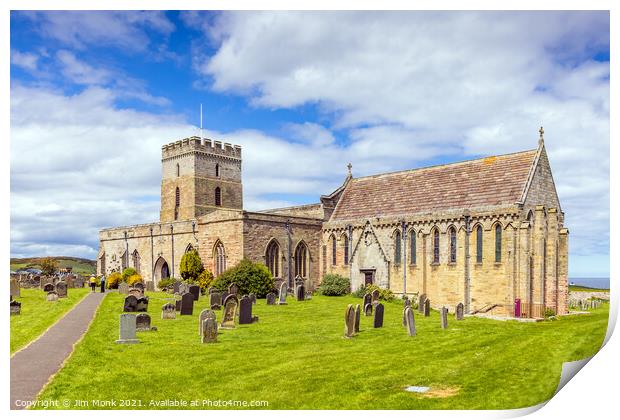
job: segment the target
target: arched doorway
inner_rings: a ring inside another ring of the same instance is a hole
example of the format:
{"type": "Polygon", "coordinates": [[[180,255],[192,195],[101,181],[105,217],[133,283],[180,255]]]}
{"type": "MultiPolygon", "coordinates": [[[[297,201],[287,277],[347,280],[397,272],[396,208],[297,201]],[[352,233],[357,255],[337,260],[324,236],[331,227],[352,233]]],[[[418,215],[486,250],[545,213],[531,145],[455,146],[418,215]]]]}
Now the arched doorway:
{"type": "Polygon", "coordinates": [[[169,278],[170,276],[170,272],[168,263],[167,263],[163,257],[159,257],[157,261],[156,262],[154,269],[154,281],[157,282],[165,278],[169,278]]]}

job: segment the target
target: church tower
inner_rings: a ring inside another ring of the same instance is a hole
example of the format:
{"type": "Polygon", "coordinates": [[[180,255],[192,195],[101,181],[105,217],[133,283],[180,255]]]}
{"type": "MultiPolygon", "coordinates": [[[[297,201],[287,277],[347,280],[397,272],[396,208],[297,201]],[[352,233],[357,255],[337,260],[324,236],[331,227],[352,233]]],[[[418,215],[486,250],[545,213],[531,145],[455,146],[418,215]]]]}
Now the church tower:
{"type": "Polygon", "coordinates": [[[233,209],[242,209],[241,146],[204,139],[194,136],[162,146],[162,177],[160,222],[166,222],[193,219],[220,208],[233,209]]]}

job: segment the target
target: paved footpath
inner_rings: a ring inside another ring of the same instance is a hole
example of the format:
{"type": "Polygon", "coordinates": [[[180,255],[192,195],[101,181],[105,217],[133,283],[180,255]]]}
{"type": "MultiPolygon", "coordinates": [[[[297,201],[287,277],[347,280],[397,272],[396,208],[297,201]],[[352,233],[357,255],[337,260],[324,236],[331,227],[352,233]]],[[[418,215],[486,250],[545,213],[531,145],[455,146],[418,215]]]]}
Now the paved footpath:
{"type": "Polygon", "coordinates": [[[33,401],[46,384],[51,376],[57,372],[66,358],[72,353],[74,345],[83,335],[88,328],[93,317],[105,294],[96,292],[89,294],[75,306],[61,319],[35,341],[16,353],[10,360],[11,383],[10,387],[11,409],[24,409],[23,405],[15,403],[19,401],[33,401]]]}

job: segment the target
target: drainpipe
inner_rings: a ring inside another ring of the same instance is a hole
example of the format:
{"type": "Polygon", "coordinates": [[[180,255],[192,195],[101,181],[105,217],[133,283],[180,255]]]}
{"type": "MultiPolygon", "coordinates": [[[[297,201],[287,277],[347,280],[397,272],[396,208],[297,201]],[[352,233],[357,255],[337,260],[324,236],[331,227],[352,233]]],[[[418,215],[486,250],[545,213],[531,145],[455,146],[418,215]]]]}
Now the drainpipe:
{"type": "Polygon", "coordinates": [[[464,267],[464,280],[465,284],[464,297],[464,312],[469,314],[470,310],[470,302],[471,298],[470,291],[471,282],[470,275],[470,253],[469,249],[470,233],[470,216],[468,212],[465,212],[464,216],[465,224],[465,229],[466,235],[464,247],[465,256],[464,267]]]}
{"type": "Polygon", "coordinates": [[[151,249],[151,274],[151,281],[155,282],[154,281],[154,251],[153,232],[153,228],[151,225],[150,229],[151,249]]]}
{"type": "Polygon", "coordinates": [[[171,257],[172,265],[172,278],[176,277],[175,276],[175,271],[174,252],[174,237],[173,226],[171,223],[170,227],[171,235],[171,243],[172,259],[171,257]]]}
{"type": "Polygon", "coordinates": [[[287,233],[287,251],[288,256],[287,260],[288,272],[288,284],[290,288],[293,288],[291,272],[291,239],[290,224],[288,219],[285,224],[285,226],[287,233]]]}
{"type": "Polygon", "coordinates": [[[401,221],[401,222],[403,247],[402,245],[403,255],[402,261],[403,273],[403,294],[407,294],[407,254],[406,250],[407,250],[406,246],[407,242],[406,238],[407,236],[406,228],[406,224],[404,220],[401,221]]]}

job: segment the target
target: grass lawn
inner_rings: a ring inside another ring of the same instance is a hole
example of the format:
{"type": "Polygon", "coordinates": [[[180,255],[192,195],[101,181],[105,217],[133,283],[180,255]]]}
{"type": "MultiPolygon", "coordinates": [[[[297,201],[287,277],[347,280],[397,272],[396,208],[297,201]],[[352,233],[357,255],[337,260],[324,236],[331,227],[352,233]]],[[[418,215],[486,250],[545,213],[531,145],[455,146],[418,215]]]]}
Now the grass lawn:
{"type": "Polygon", "coordinates": [[[10,316],[10,350],[11,354],[22,348],[40,335],[59,319],[87,294],[91,290],[86,288],[74,289],[68,289],[68,297],[60,299],[55,302],[47,302],[47,293],[37,288],[38,289],[21,289],[21,298],[15,299],[21,303],[21,315],[10,316]]]}
{"type": "Polygon", "coordinates": [[[361,299],[350,297],[314,297],[311,301],[297,302],[289,298],[287,306],[267,306],[263,298],[254,308],[254,314],[261,316],[258,324],[238,326],[235,330],[221,330],[216,344],[200,344],[197,315],[209,302],[204,296],[196,304],[193,316],[178,317],[174,320],[161,320],[160,309],[170,295],[150,292],[149,312],[158,331],[137,333],[141,343],[136,345],[116,345],[123,297],[116,294],[107,295],[89,331],[65,365],[39,397],[43,400],[138,400],[142,408],[158,408],[150,405],[151,400],[263,400],[269,402],[268,409],[503,409],[530,406],[551,398],[559,380],[562,362],[582,359],[595,353],[602,344],[607,325],[608,305],[592,311],[590,315],[565,317],[558,320],[535,323],[506,322],[474,318],[458,322],[450,314],[448,330],[441,330],[438,312],[433,311],[429,319],[415,313],[418,337],[410,338],[402,324],[402,301],[386,303],[384,328],[372,329],[372,317],[361,316],[361,333],[352,339],[343,339],[345,307],[349,303],[361,303],[361,299]],[[430,386],[435,392],[432,397],[402,391],[408,385],[430,386]]]}
{"type": "Polygon", "coordinates": [[[578,292],[576,291],[595,292],[609,292],[610,290],[611,289],[606,289],[592,288],[584,286],[569,286],[569,291],[573,291],[578,292]]]}

